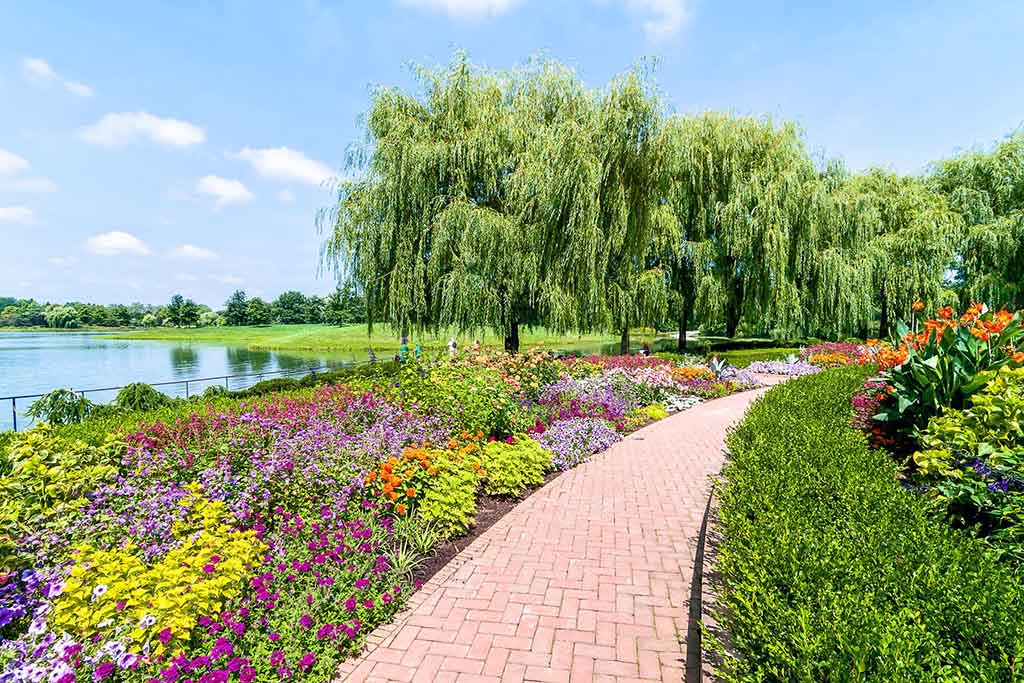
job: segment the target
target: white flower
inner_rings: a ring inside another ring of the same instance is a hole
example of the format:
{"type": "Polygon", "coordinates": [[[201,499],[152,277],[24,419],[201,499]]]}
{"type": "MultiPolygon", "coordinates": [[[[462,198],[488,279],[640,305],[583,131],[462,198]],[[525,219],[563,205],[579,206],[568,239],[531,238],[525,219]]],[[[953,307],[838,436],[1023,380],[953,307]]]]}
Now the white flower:
{"type": "Polygon", "coordinates": [[[140,628],[148,628],[156,623],[156,619],[153,615],[147,614],[140,620],[139,625],[140,628]]]}
{"type": "Polygon", "coordinates": [[[99,584],[92,590],[92,600],[95,601],[102,597],[107,591],[109,587],[105,584],[99,584]]]}

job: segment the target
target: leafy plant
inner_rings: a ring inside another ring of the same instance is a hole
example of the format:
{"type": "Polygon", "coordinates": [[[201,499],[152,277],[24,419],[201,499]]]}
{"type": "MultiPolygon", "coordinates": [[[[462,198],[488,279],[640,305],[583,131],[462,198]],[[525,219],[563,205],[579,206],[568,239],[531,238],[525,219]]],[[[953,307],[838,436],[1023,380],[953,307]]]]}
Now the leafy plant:
{"type": "Polygon", "coordinates": [[[91,401],[69,389],[61,388],[49,392],[35,401],[28,407],[26,414],[34,418],[40,418],[50,424],[60,425],[81,423],[94,411],[95,405],[91,401]]]}
{"type": "Polygon", "coordinates": [[[122,388],[118,393],[115,399],[115,404],[123,410],[138,411],[150,411],[166,406],[173,399],[145,383],[132,383],[122,388]]]}
{"type": "Polygon", "coordinates": [[[423,496],[419,503],[419,513],[425,521],[433,523],[443,538],[448,538],[466,533],[473,524],[476,512],[475,492],[479,483],[478,467],[474,468],[469,459],[447,452],[440,452],[430,461],[435,471],[424,487],[423,496]]]}
{"type": "Polygon", "coordinates": [[[1000,367],[1024,361],[1024,330],[1021,325],[1021,313],[986,312],[983,306],[975,304],[958,320],[950,308],[940,309],[938,319],[924,321],[924,331],[914,334],[901,322],[899,329],[903,342],[900,348],[902,360],[884,371],[882,377],[892,388],[892,398],[881,404],[876,420],[889,423],[897,429],[911,433],[924,428],[930,419],[945,409],[963,409],[970,397],[992,379],[1000,367]]]}
{"type": "Polygon", "coordinates": [[[533,439],[520,434],[505,441],[496,441],[488,443],[481,451],[481,461],[484,472],[484,489],[489,495],[519,497],[529,488],[538,486],[543,483],[545,472],[551,468],[551,454],[533,439]]]}

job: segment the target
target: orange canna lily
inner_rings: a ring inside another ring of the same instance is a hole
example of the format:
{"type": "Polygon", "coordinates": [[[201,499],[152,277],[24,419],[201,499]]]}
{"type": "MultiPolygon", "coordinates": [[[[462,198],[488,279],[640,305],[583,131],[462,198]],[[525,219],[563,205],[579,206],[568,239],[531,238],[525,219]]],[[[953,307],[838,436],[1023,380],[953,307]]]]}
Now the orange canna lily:
{"type": "Polygon", "coordinates": [[[918,312],[922,311],[924,308],[924,302],[919,298],[914,301],[912,307],[913,311],[918,312]]]}

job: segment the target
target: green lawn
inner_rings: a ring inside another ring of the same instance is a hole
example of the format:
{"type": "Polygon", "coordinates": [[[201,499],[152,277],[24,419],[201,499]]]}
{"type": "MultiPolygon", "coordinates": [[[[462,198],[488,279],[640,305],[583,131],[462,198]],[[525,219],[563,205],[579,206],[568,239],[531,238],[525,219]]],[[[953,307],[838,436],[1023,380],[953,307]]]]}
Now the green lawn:
{"type": "MultiPolygon", "coordinates": [[[[375,326],[373,336],[369,335],[365,324],[336,327],[322,325],[271,325],[265,326],[217,327],[180,329],[176,328],[155,328],[116,333],[113,338],[193,342],[247,347],[253,350],[297,351],[342,351],[365,352],[369,347],[379,354],[396,352],[399,348],[399,338],[396,332],[385,326],[375,326]]],[[[540,328],[521,331],[521,348],[526,349],[540,345],[553,350],[570,350],[595,351],[606,345],[618,345],[618,336],[608,334],[556,335],[540,328]]],[[[466,349],[478,338],[485,347],[502,348],[502,338],[491,334],[457,336],[459,348],[466,349]]],[[[411,347],[420,342],[428,350],[444,349],[450,335],[410,335],[409,343],[411,347]]],[[[634,331],[631,341],[635,347],[645,341],[650,343],[657,337],[653,331],[634,331]]]]}

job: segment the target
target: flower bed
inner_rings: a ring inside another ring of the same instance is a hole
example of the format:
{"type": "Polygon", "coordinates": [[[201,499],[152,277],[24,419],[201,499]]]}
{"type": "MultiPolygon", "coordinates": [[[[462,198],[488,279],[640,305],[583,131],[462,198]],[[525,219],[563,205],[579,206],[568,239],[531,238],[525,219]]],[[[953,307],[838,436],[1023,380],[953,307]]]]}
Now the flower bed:
{"type": "Polygon", "coordinates": [[[1024,432],[1021,427],[1024,412],[1024,334],[1020,313],[992,311],[977,303],[958,316],[950,307],[939,308],[935,318],[921,320],[920,331],[903,328],[899,344],[888,348],[878,357],[882,375],[871,379],[854,398],[855,425],[869,434],[872,444],[891,450],[905,466],[903,474],[912,490],[933,501],[954,526],[968,530],[984,538],[998,555],[1018,563],[1024,561],[1024,432]]]}
{"type": "Polygon", "coordinates": [[[77,441],[84,427],[39,428],[11,438],[2,479],[0,607],[0,680],[210,682],[330,679],[339,660],[359,650],[367,633],[392,617],[415,587],[414,571],[442,541],[465,534],[473,524],[478,493],[515,497],[542,483],[547,470],[573,468],[621,438],[621,434],[712,397],[749,387],[749,378],[710,370],[673,376],[673,365],[660,359],[578,359],[565,362],[526,354],[516,358],[475,356],[451,362],[407,364],[393,375],[363,375],[341,384],[231,402],[221,397],[194,412],[126,425],[101,440],[77,441]]]}

